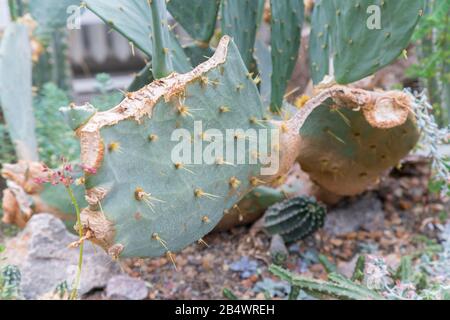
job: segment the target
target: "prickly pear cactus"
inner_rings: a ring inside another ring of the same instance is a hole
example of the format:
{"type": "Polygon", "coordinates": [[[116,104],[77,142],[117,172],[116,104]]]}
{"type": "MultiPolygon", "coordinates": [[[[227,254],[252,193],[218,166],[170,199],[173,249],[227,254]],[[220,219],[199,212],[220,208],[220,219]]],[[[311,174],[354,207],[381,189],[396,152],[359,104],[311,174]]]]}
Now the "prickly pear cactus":
{"type": "Polygon", "coordinates": [[[193,45],[189,45],[184,47],[184,51],[188,57],[188,58],[190,62],[193,66],[197,66],[210,58],[214,54],[214,50],[212,48],[208,47],[202,47],[195,44],[193,45]]]}
{"type": "MultiPolygon", "coordinates": [[[[173,74],[168,77],[158,80],[136,92],[130,93],[124,101],[109,111],[96,113],[88,122],[75,130],[81,141],[82,161],[87,167],[95,168],[96,174],[86,174],[86,196],[90,206],[82,211],[82,223],[86,237],[100,245],[114,258],[135,256],[150,257],[176,252],[210,232],[223,216],[225,210],[230,209],[248,190],[261,184],[260,173],[261,165],[234,165],[217,156],[212,163],[204,163],[196,157],[197,165],[188,164],[190,160],[174,162],[172,156],[181,138],[196,148],[203,143],[210,145],[212,137],[206,129],[258,129],[262,125],[270,128],[269,123],[262,123],[262,106],[254,81],[249,77],[236,47],[229,37],[224,36],[213,57],[187,74],[173,74]],[[173,134],[174,129],[184,129],[179,136],[173,134]]],[[[232,141],[246,139],[244,135],[237,133],[229,137],[232,141]]],[[[243,155],[249,159],[257,154],[251,148],[243,155]]]]}
{"type": "Polygon", "coordinates": [[[311,72],[315,83],[321,82],[326,75],[333,75],[338,84],[347,84],[361,79],[372,74],[378,70],[394,61],[407,47],[414,30],[423,12],[425,1],[421,0],[400,1],[394,0],[380,0],[376,1],[370,0],[345,1],[316,0],[314,6],[310,44],[311,72]]]}
{"type": "MultiPolygon", "coordinates": [[[[154,39],[152,39],[154,31],[153,15],[151,7],[152,2],[139,0],[113,0],[109,1],[97,0],[88,0],[84,2],[87,8],[103,20],[105,23],[128,39],[132,45],[139,49],[151,58],[154,52],[153,43],[154,39]]],[[[181,46],[173,33],[170,32],[166,37],[165,46],[160,48],[163,52],[159,52],[159,56],[165,52],[167,56],[171,56],[173,67],[176,72],[189,72],[192,68],[181,46]]],[[[163,21],[167,29],[167,21],[163,21]]]]}
{"type": "Polygon", "coordinates": [[[256,188],[247,194],[237,203],[230,209],[226,211],[224,216],[215,229],[215,231],[225,231],[237,226],[249,224],[259,219],[267,208],[272,205],[285,199],[287,195],[283,190],[278,190],[274,188],[266,186],[261,186],[256,188]]]}
{"type": "Polygon", "coordinates": [[[21,295],[21,273],[18,267],[13,265],[7,265],[2,268],[0,274],[0,300],[13,300],[20,299],[21,295]]]}
{"type": "Polygon", "coordinates": [[[40,1],[28,1],[28,7],[29,11],[32,16],[38,23],[38,28],[37,33],[40,37],[49,38],[54,30],[65,28],[69,17],[68,9],[72,6],[79,6],[82,0],[60,0],[56,1],[52,0],[42,0],[40,1]]]}
{"type": "Polygon", "coordinates": [[[74,104],[68,107],[64,107],[60,109],[62,115],[65,121],[70,127],[73,130],[75,130],[86,123],[97,111],[92,105],[86,103],[86,105],[75,108],[74,104]]]}
{"type": "Polygon", "coordinates": [[[88,0],[84,2],[87,8],[100,18],[112,28],[121,34],[149,57],[152,55],[152,43],[150,36],[152,33],[151,22],[152,20],[150,8],[148,1],[134,0],[114,0],[110,1],[94,0],[88,0]]]}
{"type": "Polygon", "coordinates": [[[172,15],[189,34],[192,37],[197,41],[200,46],[204,47],[208,47],[208,44],[214,33],[218,11],[220,4],[220,0],[191,0],[188,5],[185,0],[169,0],[167,3],[167,8],[172,15]]]}
{"type": "Polygon", "coordinates": [[[249,70],[255,70],[256,64],[253,56],[257,30],[261,20],[260,11],[261,3],[264,3],[264,0],[223,0],[221,3],[221,22],[222,34],[232,36],[240,52],[245,64],[249,70]]]}
{"type": "Polygon", "coordinates": [[[277,112],[281,110],[283,103],[283,99],[287,86],[288,81],[291,77],[297,60],[301,37],[301,30],[303,22],[304,10],[303,0],[287,0],[283,1],[275,0],[271,0],[271,23],[272,35],[271,39],[272,57],[273,70],[271,82],[272,82],[271,109],[272,112],[277,112]]]}
{"type": "Polygon", "coordinates": [[[152,72],[152,66],[150,61],[143,69],[136,74],[132,82],[127,89],[127,92],[131,92],[136,91],[148,84],[152,82],[154,79],[152,72]]]}
{"type": "Polygon", "coordinates": [[[326,214],[326,208],[317,202],[314,198],[304,197],[298,197],[286,200],[272,206],[266,211],[265,220],[265,228],[272,234],[276,234],[281,235],[285,242],[291,242],[303,239],[310,235],[319,229],[323,227],[326,214]]]}
{"type": "Polygon", "coordinates": [[[151,38],[153,43],[152,48],[152,70],[153,76],[157,79],[164,77],[170,74],[174,69],[172,59],[173,61],[171,50],[169,49],[171,44],[167,15],[165,0],[153,0],[149,2],[150,4],[152,19],[152,34],[151,38]]]}
{"type": "Polygon", "coordinates": [[[272,80],[273,70],[271,52],[269,49],[261,39],[257,39],[256,42],[254,51],[255,55],[255,59],[260,76],[261,80],[260,87],[260,93],[263,103],[264,107],[269,106],[271,101],[272,87],[271,78],[272,80]]]}
{"type": "Polygon", "coordinates": [[[256,188],[242,198],[239,202],[235,204],[231,210],[228,210],[215,230],[220,231],[228,230],[234,227],[251,223],[262,217],[267,208],[275,204],[284,200],[300,196],[316,194],[318,189],[309,179],[307,175],[301,171],[299,166],[296,162],[290,169],[287,174],[279,179],[275,180],[269,185],[260,186],[256,188]]]}
{"type": "Polygon", "coordinates": [[[35,132],[35,120],[33,115],[32,100],[32,60],[29,33],[27,26],[20,23],[16,22],[10,24],[6,29],[2,39],[0,50],[0,101],[11,139],[15,147],[19,159],[36,161],[38,157],[37,142],[35,132]]]}
{"type": "Polygon", "coordinates": [[[387,170],[394,166],[412,150],[418,141],[419,133],[413,112],[414,108],[413,102],[406,94],[397,91],[385,92],[373,92],[341,86],[335,86],[323,90],[315,97],[307,102],[297,115],[289,121],[294,122],[299,131],[301,140],[298,155],[298,160],[303,171],[309,174],[310,178],[325,190],[340,195],[354,195],[364,191],[369,186],[377,182],[380,176],[387,170]]]}

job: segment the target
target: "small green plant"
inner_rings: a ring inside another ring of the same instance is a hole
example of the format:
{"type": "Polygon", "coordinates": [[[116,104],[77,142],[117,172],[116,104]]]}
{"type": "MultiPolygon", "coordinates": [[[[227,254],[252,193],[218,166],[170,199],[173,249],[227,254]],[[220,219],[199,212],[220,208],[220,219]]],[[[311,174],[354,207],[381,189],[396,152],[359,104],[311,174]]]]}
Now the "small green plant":
{"type": "Polygon", "coordinates": [[[60,159],[63,154],[68,161],[73,161],[77,160],[79,153],[79,145],[71,129],[62,121],[59,112],[59,108],[69,104],[70,102],[66,92],[60,89],[53,83],[47,83],[42,88],[34,100],[34,112],[36,119],[36,133],[38,144],[39,158],[51,168],[56,167],[60,164],[60,159]]]}
{"type": "MultiPolygon", "coordinates": [[[[65,188],[76,215],[76,223],[74,227],[78,232],[79,240],[70,245],[70,247],[79,248],[79,255],[77,273],[74,282],[72,286],[72,290],[69,297],[72,301],[78,298],[78,290],[80,283],[83,260],[84,241],[85,239],[81,220],[79,203],[74,192],[73,186],[76,182],[74,170],[74,167],[68,163],[66,159],[62,158],[62,165],[60,170],[56,171],[45,168],[46,175],[36,179],[35,183],[40,184],[44,184],[49,183],[53,186],[61,185],[65,188]]],[[[89,171],[87,167],[81,166],[83,170],[89,171]]],[[[95,171],[90,171],[92,174],[95,171]]]]}
{"type": "Polygon", "coordinates": [[[431,252],[427,249],[420,254],[405,255],[401,259],[398,267],[394,270],[387,266],[383,258],[371,255],[360,255],[357,261],[351,279],[347,278],[337,272],[337,268],[329,262],[324,256],[320,260],[328,274],[328,281],[323,281],[297,275],[273,264],[269,269],[273,274],[283,280],[287,281],[295,292],[300,289],[317,298],[360,299],[365,300],[369,299],[410,300],[446,300],[450,298],[450,267],[450,223],[446,224],[440,236],[442,244],[437,252],[433,247],[431,252]]]}
{"type": "Polygon", "coordinates": [[[111,76],[105,73],[101,73],[96,75],[96,80],[97,82],[96,87],[98,94],[92,98],[91,103],[94,107],[100,111],[104,111],[108,109],[112,105],[118,104],[123,97],[123,94],[119,92],[114,92],[112,88],[112,83],[111,76]]]}
{"type": "Polygon", "coordinates": [[[379,293],[364,286],[347,279],[341,275],[336,273],[332,273],[328,275],[329,279],[328,281],[317,280],[296,275],[278,266],[272,265],[268,270],[281,279],[287,281],[291,286],[291,291],[298,293],[300,289],[315,297],[321,298],[328,297],[347,300],[382,300],[383,298],[379,293]]]}
{"type": "Polygon", "coordinates": [[[224,297],[225,298],[229,300],[239,300],[239,299],[230,289],[226,288],[224,288],[222,292],[224,297]]]}
{"type": "Polygon", "coordinates": [[[16,266],[11,265],[7,265],[2,267],[0,273],[0,300],[14,300],[21,299],[21,274],[19,268],[16,266]]]}
{"type": "Polygon", "coordinates": [[[413,94],[410,90],[405,89],[404,92],[414,101],[415,109],[415,113],[417,120],[417,125],[421,133],[421,139],[418,146],[427,152],[432,164],[432,176],[430,180],[429,187],[431,192],[438,192],[443,196],[449,195],[450,191],[450,165],[448,156],[439,150],[442,145],[450,143],[450,126],[441,128],[438,125],[433,114],[432,115],[433,107],[429,101],[428,97],[423,93],[417,93],[413,94]]]}
{"type": "Polygon", "coordinates": [[[435,116],[440,126],[445,127],[450,124],[450,21],[450,4],[448,1],[428,0],[425,11],[425,16],[420,22],[413,38],[418,43],[417,50],[419,62],[408,70],[407,74],[412,77],[418,77],[422,82],[423,87],[426,88],[430,101],[433,106],[435,116]]]}

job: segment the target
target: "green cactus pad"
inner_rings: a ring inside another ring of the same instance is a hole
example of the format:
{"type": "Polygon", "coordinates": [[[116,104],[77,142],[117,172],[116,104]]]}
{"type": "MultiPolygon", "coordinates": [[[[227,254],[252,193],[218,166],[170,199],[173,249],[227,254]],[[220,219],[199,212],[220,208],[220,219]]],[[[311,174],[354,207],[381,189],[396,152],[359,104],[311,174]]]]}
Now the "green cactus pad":
{"type": "Polygon", "coordinates": [[[148,1],[136,0],[113,0],[109,1],[97,0],[86,0],[85,2],[88,9],[90,10],[112,28],[121,34],[143,52],[150,57],[152,52],[152,44],[150,36],[152,33],[151,23],[152,19],[151,14],[151,10],[148,1]]]}
{"type": "Polygon", "coordinates": [[[279,234],[287,242],[291,242],[303,239],[315,232],[323,226],[326,213],[326,208],[317,202],[314,198],[306,197],[298,197],[289,199],[271,206],[266,212],[265,219],[265,228],[272,234],[279,234]]]}
{"type": "Polygon", "coordinates": [[[190,62],[194,67],[197,66],[210,58],[214,54],[214,50],[212,48],[208,47],[204,47],[198,46],[194,44],[195,45],[189,45],[185,47],[184,46],[184,51],[188,57],[188,58],[190,62]]]}
{"type": "Polygon", "coordinates": [[[257,64],[257,68],[260,74],[261,81],[260,88],[260,93],[264,108],[268,108],[270,104],[272,87],[271,82],[272,74],[273,70],[271,53],[268,46],[260,39],[257,39],[255,45],[255,60],[257,64]]]}
{"type": "Polygon", "coordinates": [[[376,183],[384,172],[394,166],[413,149],[419,139],[419,134],[416,124],[412,102],[406,94],[397,91],[385,92],[373,92],[341,86],[335,86],[324,90],[308,102],[293,119],[300,133],[301,140],[298,159],[303,171],[309,174],[311,179],[325,189],[338,195],[354,195],[364,191],[369,186],[376,183]]]}
{"type": "Polygon", "coordinates": [[[410,39],[424,9],[424,0],[399,1],[395,0],[363,0],[353,1],[319,0],[315,2],[312,20],[312,29],[310,39],[310,52],[312,76],[315,83],[321,82],[327,74],[332,73],[329,61],[333,64],[334,76],[337,83],[346,84],[359,80],[374,73],[378,70],[395,60],[409,44],[410,39]]]}
{"type": "MultiPolygon", "coordinates": [[[[45,212],[53,213],[61,218],[65,221],[68,226],[73,227],[76,217],[75,210],[70,198],[64,185],[60,185],[54,186],[50,184],[45,184],[42,191],[39,195],[43,205],[48,206],[48,210],[45,212]]],[[[85,190],[83,185],[73,185],[72,189],[75,198],[79,206],[84,207],[88,205],[84,197],[85,190]]]]}
{"type": "Polygon", "coordinates": [[[165,0],[152,0],[150,3],[152,18],[152,69],[153,76],[157,79],[168,76],[173,70],[172,55],[169,48],[170,46],[170,37],[165,0]]]}
{"type": "Polygon", "coordinates": [[[192,38],[202,43],[204,46],[208,44],[214,33],[218,11],[220,4],[220,0],[192,0],[187,3],[186,0],[169,0],[167,4],[167,8],[172,15],[176,20],[189,34],[192,38]]]}
{"type": "MultiPolygon", "coordinates": [[[[112,28],[121,34],[150,58],[153,52],[152,39],[152,12],[148,1],[136,0],[112,0],[108,1],[98,0],[86,0],[85,2],[88,9],[99,17],[112,28]]],[[[170,42],[168,46],[172,54],[174,71],[178,72],[189,72],[192,68],[183,51],[181,46],[173,33],[170,33],[170,42]]]]}
{"type": "Polygon", "coordinates": [[[260,23],[259,21],[261,4],[265,0],[223,0],[221,4],[221,24],[222,34],[231,36],[236,44],[239,50],[243,60],[248,70],[255,70],[256,64],[253,55],[257,30],[260,23]]]}
{"type": "Polygon", "coordinates": [[[36,32],[38,36],[43,37],[49,37],[54,30],[59,29],[65,28],[71,13],[72,14],[76,12],[68,12],[68,9],[72,6],[79,6],[82,0],[42,0],[40,1],[28,1],[28,8],[31,15],[38,23],[38,27],[36,32]]]}
{"type": "Polygon", "coordinates": [[[32,61],[30,43],[27,26],[19,23],[11,23],[6,29],[3,36],[0,48],[0,103],[8,128],[10,136],[14,144],[19,159],[30,160],[34,161],[38,159],[37,143],[35,133],[35,122],[33,114],[32,101],[32,61]]]}
{"type": "Polygon", "coordinates": [[[87,104],[83,106],[75,108],[75,106],[64,107],[60,108],[60,112],[61,112],[65,121],[70,127],[74,131],[87,122],[97,111],[91,104],[87,104]]]}
{"type": "MultiPolygon", "coordinates": [[[[96,174],[86,176],[86,185],[89,207],[82,211],[82,220],[85,234],[108,251],[112,257],[152,257],[178,251],[210,232],[223,216],[225,210],[229,209],[252,188],[258,185],[261,165],[235,165],[225,162],[219,157],[213,163],[192,165],[185,163],[172,161],[172,153],[180,141],[171,137],[175,129],[186,129],[184,139],[194,144],[203,143],[212,138],[201,134],[210,128],[223,129],[261,129],[258,119],[262,119],[262,108],[257,89],[253,81],[247,76],[245,67],[236,47],[229,37],[224,37],[212,58],[189,73],[180,75],[176,74],[156,81],[137,92],[131,94],[118,106],[106,112],[99,112],[77,131],[81,141],[82,161],[86,166],[96,169],[96,174]],[[202,121],[202,131],[193,135],[195,121],[202,121]]],[[[230,139],[244,140],[246,136],[234,135],[230,139]]],[[[248,158],[255,152],[251,148],[244,154],[248,158]]]]}
{"type": "Polygon", "coordinates": [[[132,82],[127,89],[128,92],[133,92],[138,90],[152,82],[154,79],[151,70],[152,69],[151,62],[149,62],[143,69],[136,74],[132,82]]]}
{"type": "Polygon", "coordinates": [[[297,60],[301,38],[301,30],[303,22],[304,10],[303,0],[287,0],[283,1],[275,0],[271,0],[271,27],[272,35],[271,39],[273,71],[272,76],[271,105],[271,112],[277,112],[281,110],[283,103],[283,99],[287,86],[287,84],[292,75],[297,60]]]}

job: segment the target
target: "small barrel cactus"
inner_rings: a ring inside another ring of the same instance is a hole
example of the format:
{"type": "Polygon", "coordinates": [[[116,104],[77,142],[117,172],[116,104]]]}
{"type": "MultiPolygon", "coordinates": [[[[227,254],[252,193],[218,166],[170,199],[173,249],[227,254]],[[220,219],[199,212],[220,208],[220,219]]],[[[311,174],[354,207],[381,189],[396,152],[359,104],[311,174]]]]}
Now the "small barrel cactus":
{"type": "Polygon", "coordinates": [[[291,242],[303,239],[315,232],[323,226],[326,213],[326,208],[317,202],[314,198],[306,197],[298,197],[289,199],[271,206],[266,212],[265,219],[265,227],[269,233],[281,235],[285,242],[291,242]]]}

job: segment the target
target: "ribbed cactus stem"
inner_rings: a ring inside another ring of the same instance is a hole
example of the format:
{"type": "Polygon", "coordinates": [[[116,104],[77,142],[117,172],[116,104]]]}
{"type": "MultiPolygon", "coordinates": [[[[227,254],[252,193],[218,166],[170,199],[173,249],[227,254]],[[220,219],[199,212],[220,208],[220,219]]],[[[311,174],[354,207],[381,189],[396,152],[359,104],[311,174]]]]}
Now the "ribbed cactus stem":
{"type": "Polygon", "coordinates": [[[281,279],[286,281],[291,284],[292,287],[299,288],[312,295],[320,298],[327,297],[349,300],[384,300],[383,296],[374,291],[367,288],[361,285],[356,284],[340,275],[334,274],[333,273],[329,275],[329,281],[325,281],[313,279],[294,274],[291,272],[275,265],[270,265],[269,271],[281,279]]]}
{"type": "Polygon", "coordinates": [[[296,197],[298,198],[289,199],[274,205],[266,211],[265,222],[265,228],[272,234],[280,234],[286,242],[290,242],[303,239],[310,235],[323,226],[326,213],[326,208],[322,205],[318,203],[315,199],[307,197],[296,197]]]}
{"type": "Polygon", "coordinates": [[[152,17],[152,58],[153,74],[156,79],[162,78],[167,76],[174,71],[171,55],[169,40],[169,34],[166,5],[165,0],[150,0],[150,4],[152,17]]]}

